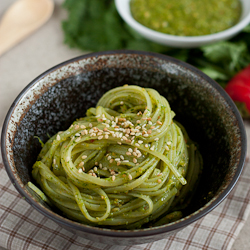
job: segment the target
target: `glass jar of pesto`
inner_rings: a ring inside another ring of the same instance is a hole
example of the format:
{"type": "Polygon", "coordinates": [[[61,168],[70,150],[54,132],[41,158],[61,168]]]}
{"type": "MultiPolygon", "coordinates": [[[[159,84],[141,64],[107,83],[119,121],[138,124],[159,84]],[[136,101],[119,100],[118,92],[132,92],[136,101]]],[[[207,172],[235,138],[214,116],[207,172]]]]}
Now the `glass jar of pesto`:
{"type": "Polygon", "coordinates": [[[179,36],[199,36],[211,34],[219,32],[234,26],[239,20],[241,15],[241,4],[239,0],[131,0],[130,3],[131,12],[134,19],[143,25],[151,29],[168,34],[179,36]]]}

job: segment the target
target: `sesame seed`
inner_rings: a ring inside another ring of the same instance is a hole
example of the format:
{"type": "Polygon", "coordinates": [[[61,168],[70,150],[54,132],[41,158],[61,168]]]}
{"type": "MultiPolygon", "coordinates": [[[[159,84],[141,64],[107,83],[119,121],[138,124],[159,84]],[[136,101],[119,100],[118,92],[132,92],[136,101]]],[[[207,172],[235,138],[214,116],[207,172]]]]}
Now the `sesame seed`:
{"type": "Polygon", "coordinates": [[[53,159],[53,163],[55,166],[56,162],[56,159],[53,159]]]}
{"type": "Polygon", "coordinates": [[[160,139],[158,138],[153,139],[156,141],[157,141],[160,139]]]}
{"type": "Polygon", "coordinates": [[[122,162],[127,163],[129,162],[129,160],[125,160],[122,162]]]}
{"type": "Polygon", "coordinates": [[[130,152],[126,152],[126,155],[130,156],[132,154],[130,152]]]}
{"type": "Polygon", "coordinates": [[[122,155],[120,155],[120,157],[123,161],[124,160],[124,156],[122,155]]]}
{"type": "Polygon", "coordinates": [[[103,134],[103,132],[98,132],[97,135],[99,136],[103,134]]]}
{"type": "Polygon", "coordinates": [[[105,167],[102,169],[106,171],[107,169],[107,167],[105,167]]]}
{"type": "Polygon", "coordinates": [[[131,174],[128,174],[129,181],[130,180],[132,180],[132,178],[131,174]]]}
{"type": "Polygon", "coordinates": [[[151,119],[149,122],[148,120],[148,124],[151,125],[152,125],[151,119]]]}
{"type": "Polygon", "coordinates": [[[113,161],[113,159],[112,159],[108,162],[112,163],[113,161]]]}
{"type": "Polygon", "coordinates": [[[108,155],[107,160],[109,160],[113,157],[109,156],[108,155]]]}
{"type": "Polygon", "coordinates": [[[152,130],[148,130],[147,133],[150,134],[152,133],[152,130]]]}
{"type": "Polygon", "coordinates": [[[150,146],[147,144],[145,144],[145,147],[148,148],[150,146]]]}
{"type": "Polygon", "coordinates": [[[88,132],[85,128],[84,133],[86,136],[88,133],[88,132]]]}
{"type": "Polygon", "coordinates": [[[115,158],[115,161],[120,161],[120,158],[115,158]]]}
{"type": "Polygon", "coordinates": [[[70,157],[68,155],[66,158],[66,162],[70,161],[70,157]]]}
{"type": "Polygon", "coordinates": [[[156,127],[154,126],[149,127],[152,129],[153,129],[156,127]]]}
{"type": "Polygon", "coordinates": [[[171,145],[171,142],[169,141],[168,140],[167,145],[171,145]]]}
{"type": "Polygon", "coordinates": [[[139,140],[138,143],[141,144],[144,142],[141,140],[139,140]]]}
{"type": "Polygon", "coordinates": [[[75,136],[80,136],[80,133],[76,133],[75,136]]]}
{"type": "Polygon", "coordinates": [[[98,140],[104,139],[103,138],[102,134],[101,136],[98,137],[98,140]]]}
{"type": "Polygon", "coordinates": [[[135,158],[133,158],[133,162],[136,163],[137,163],[137,159],[135,158]]]}
{"type": "Polygon", "coordinates": [[[148,137],[149,136],[146,132],[143,136],[144,137],[148,137]]]}
{"type": "Polygon", "coordinates": [[[121,138],[126,141],[128,139],[126,138],[128,137],[124,136],[121,138]]]}
{"type": "Polygon", "coordinates": [[[58,136],[56,137],[59,142],[60,139],[60,135],[56,135],[58,136]]]}
{"type": "Polygon", "coordinates": [[[86,127],[83,125],[80,126],[81,129],[85,129],[86,127]]]}
{"type": "Polygon", "coordinates": [[[122,105],[125,103],[122,101],[119,103],[122,105]]]}
{"type": "Polygon", "coordinates": [[[82,170],[85,171],[85,169],[86,168],[82,167],[82,170]]]}
{"type": "Polygon", "coordinates": [[[134,154],[132,155],[137,156],[137,153],[135,152],[132,153],[134,154]]]}
{"type": "Polygon", "coordinates": [[[163,180],[159,179],[156,181],[160,184],[162,181],[163,180]]]}
{"type": "Polygon", "coordinates": [[[161,121],[157,121],[157,124],[162,125],[162,122],[161,121]]]}
{"type": "Polygon", "coordinates": [[[106,127],[102,130],[107,131],[108,131],[108,129],[106,127]]]}
{"type": "Polygon", "coordinates": [[[129,147],[128,152],[132,153],[134,151],[130,148],[129,147]]]}
{"type": "Polygon", "coordinates": [[[79,163],[79,165],[80,167],[84,165],[84,162],[83,161],[79,163]]]}
{"type": "Polygon", "coordinates": [[[87,155],[84,155],[80,158],[85,159],[87,158],[87,155]]]}
{"type": "Polygon", "coordinates": [[[97,172],[97,167],[94,167],[94,171],[97,172]]]}
{"type": "Polygon", "coordinates": [[[109,135],[107,133],[105,136],[105,139],[108,139],[109,137],[109,135]]]}
{"type": "Polygon", "coordinates": [[[136,123],[140,124],[142,122],[139,120],[137,120],[136,123]]]}
{"type": "Polygon", "coordinates": [[[152,151],[154,151],[155,147],[154,145],[149,149],[152,151]]]}
{"type": "Polygon", "coordinates": [[[134,145],[139,147],[141,145],[138,143],[134,143],[136,144],[134,145]]]}
{"type": "Polygon", "coordinates": [[[98,176],[94,173],[92,173],[92,176],[96,177],[98,176]]]}
{"type": "Polygon", "coordinates": [[[116,142],[120,145],[123,143],[120,142],[116,142]]]}
{"type": "Polygon", "coordinates": [[[121,161],[118,161],[117,164],[118,167],[121,163],[121,161]]]}
{"type": "Polygon", "coordinates": [[[73,127],[77,130],[79,127],[79,125],[75,125],[75,127],[73,127]]]}
{"type": "Polygon", "coordinates": [[[75,141],[75,142],[79,142],[81,139],[81,137],[78,137],[75,141]]]}
{"type": "Polygon", "coordinates": [[[89,123],[89,127],[91,128],[92,127],[92,123],[89,123]]]}
{"type": "Polygon", "coordinates": [[[165,146],[165,148],[168,152],[169,151],[169,147],[167,146],[165,146]]]}
{"type": "Polygon", "coordinates": [[[101,170],[102,168],[102,164],[100,162],[99,167],[101,170]]]}
{"type": "Polygon", "coordinates": [[[104,196],[101,196],[101,199],[104,199],[104,196]]]}
{"type": "Polygon", "coordinates": [[[81,169],[82,168],[78,169],[78,173],[82,173],[84,171],[81,169]]]}
{"type": "Polygon", "coordinates": [[[116,177],[115,176],[114,174],[111,178],[112,178],[112,181],[114,181],[116,177]]]}
{"type": "Polygon", "coordinates": [[[90,134],[91,137],[95,137],[96,135],[96,133],[94,133],[90,134]]]}

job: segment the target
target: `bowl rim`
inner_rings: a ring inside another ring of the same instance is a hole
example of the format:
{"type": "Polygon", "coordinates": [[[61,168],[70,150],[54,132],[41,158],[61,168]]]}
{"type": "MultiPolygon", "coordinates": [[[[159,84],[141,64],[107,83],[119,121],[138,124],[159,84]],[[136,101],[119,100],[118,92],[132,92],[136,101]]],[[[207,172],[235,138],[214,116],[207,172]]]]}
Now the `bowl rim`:
{"type": "Polygon", "coordinates": [[[101,236],[106,236],[122,238],[134,238],[157,235],[179,230],[193,223],[207,214],[216,207],[224,200],[234,187],[236,184],[244,167],[245,157],[246,159],[247,146],[246,133],[242,118],[236,106],[232,100],[220,85],[213,80],[201,71],[193,66],[187,63],[166,55],[152,52],[133,50],[111,50],[109,51],[103,51],[85,54],[68,60],[54,66],[41,74],[33,80],[21,91],[12,104],[6,115],[3,126],[1,136],[1,150],[3,162],[7,173],[12,183],[21,195],[32,206],[41,213],[60,225],[63,225],[73,230],[77,230],[101,236]],[[118,56],[122,54],[155,57],[162,60],[179,65],[198,75],[198,76],[202,78],[218,91],[225,100],[233,112],[238,123],[241,137],[241,152],[240,159],[238,163],[238,166],[232,179],[228,186],[213,200],[209,201],[209,206],[203,207],[186,217],[176,222],[152,228],[129,230],[116,230],[105,228],[101,228],[85,225],[63,217],[44,207],[36,201],[32,196],[25,192],[23,187],[19,183],[14,174],[8,161],[7,154],[6,145],[8,125],[10,121],[11,115],[19,101],[32,86],[45,76],[56,70],[60,69],[63,66],[88,58],[109,55],[118,56]]]}
{"type": "MultiPolygon", "coordinates": [[[[131,13],[126,11],[126,8],[123,8],[123,3],[128,4],[129,4],[130,0],[115,0],[116,9],[124,21],[130,26],[138,32],[145,34],[150,37],[154,37],[155,38],[163,41],[163,40],[171,42],[192,43],[209,42],[213,42],[227,38],[237,34],[239,32],[247,25],[250,23],[250,12],[242,19],[236,24],[233,26],[225,30],[215,33],[206,35],[196,36],[182,36],[172,35],[165,33],[159,32],[149,28],[136,21],[132,16],[131,13]]],[[[240,1],[242,5],[242,0],[240,1]]]]}

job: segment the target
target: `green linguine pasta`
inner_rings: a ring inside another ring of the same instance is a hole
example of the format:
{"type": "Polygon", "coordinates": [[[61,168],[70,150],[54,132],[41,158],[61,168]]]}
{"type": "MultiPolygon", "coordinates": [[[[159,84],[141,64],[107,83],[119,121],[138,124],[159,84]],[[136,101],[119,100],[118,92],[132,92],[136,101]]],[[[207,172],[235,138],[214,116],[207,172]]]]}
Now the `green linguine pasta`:
{"type": "Polygon", "coordinates": [[[67,130],[59,132],[49,139],[43,147],[33,168],[32,175],[52,204],[56,206],[69,218],[89,225],[125,229],[133,229],[148,225],[156,226],[176,220],[182,217],[181,211],[175,211],[195,187],[202,164],[201,156],[194,145],[189,139],[186,132],[182,126],[173,120],[174,114],[171,110],[167,100],[155,90],[131,85],[114,88],[102,96],[95,108],[91,108],[87,111],[86,116],[75,121],[67,130]]]}

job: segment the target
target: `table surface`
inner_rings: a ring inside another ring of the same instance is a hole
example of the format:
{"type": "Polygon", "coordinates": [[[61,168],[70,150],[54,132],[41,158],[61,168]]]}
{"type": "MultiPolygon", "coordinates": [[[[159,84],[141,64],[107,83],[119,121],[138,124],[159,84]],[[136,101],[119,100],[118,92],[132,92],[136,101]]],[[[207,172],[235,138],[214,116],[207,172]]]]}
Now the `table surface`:
{"type": "MultiPolygon", "coordinates": [[[[0,117],[0,128],[2,125],[6,114],[8,110],[15,98],[26,85],[36,77],[51,67],[64,61],[83,54],[85,53],[76,49],[71,49],[63,43],[64,38],[61,26],[61,21],[67,17],[67,13],[61,6],[63,0],[55,0],[55,9],[52,18],[42,27],[9,51],[0,57],[0,117]]],[[[250,244],[249,238],[250,226],[250,216],[241,231],[232,248],[232,250],[249,250],[250,244]]],[[[0,18],[9,5],[16,0],[1,0],[0,11],[0,18]]],[[[1,245],[0,250],[2,250],[1,245]]]]}

